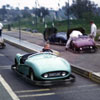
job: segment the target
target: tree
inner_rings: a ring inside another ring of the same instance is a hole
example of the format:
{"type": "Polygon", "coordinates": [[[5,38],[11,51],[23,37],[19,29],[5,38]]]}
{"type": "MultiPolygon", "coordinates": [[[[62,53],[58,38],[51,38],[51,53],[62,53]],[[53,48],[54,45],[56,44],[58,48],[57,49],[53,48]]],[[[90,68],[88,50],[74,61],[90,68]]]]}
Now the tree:
{"type": "Polygon", "coordinates": [[[6,19],[5,18],[6,13],[7,15],[6,6],[4,4],[0,10],[0,15],[2,16],[2,20],[6,19]]]}
{"type": "Polygon", "coordinates": [[[66,2],[65,6],[62,7],[62,9],[63,9],[66,16],[68,16],[69,12],[68,13],[69,8],[69,4],[66,2]]]}
{"type": "MultiPolygon", "coordinates": [[[[95,13],[94,14],[95,11],[97,6],[95,3],[88,0],[73,0],[73,2],[72,5],[69,7],[69,10],[70,10],[70,14],[74,15],[76,18],[78,18],[78,19],[83,19],[85,15],[85,17],[88,15],[89,17],[92,17],[95,13]],[[91,16],[89,16],[90,14],[91,16]],[[89,13],[89,15],[88,14],[89,13]]],[[[66,4],[66,6],[65,6],[65,12],[67,12],[68,9],[68,4],[66,4]]],[[[67,14],[67,13],[66,13],[67,14]]]]}
{"type": "Polygon", "coordinates": [[[23,9],[21,12],[23,16],[23,18],[27,18],[31,17],[30,9],[28,7],[24,7],[24,11],[23,9]]]}
{"type": "Polygon", "coordinates": [[[44,18],[42,17],[44,17],[49,14],[49,13],[48,9],[47,9],[43,7],[39,8],[34,8],[33,11],[34,12],[36,16],[44,18]]]}

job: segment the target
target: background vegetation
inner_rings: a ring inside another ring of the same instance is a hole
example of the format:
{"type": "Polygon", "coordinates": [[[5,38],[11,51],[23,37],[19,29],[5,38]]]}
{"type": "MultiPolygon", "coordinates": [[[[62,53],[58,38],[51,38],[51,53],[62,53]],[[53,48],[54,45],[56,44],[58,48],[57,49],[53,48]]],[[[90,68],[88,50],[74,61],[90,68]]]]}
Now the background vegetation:
{"type": "MultiPolygon", "coordinates": [[[[5,27],[3,28],[13,28],[20,29],[33,32],[35,30],[40,31],[38,32],[43,32],[46,27],[55,27],[59,30],[57,31],[64,31],[66,32],[68,28],[70,28],[83,27],[86,31],[87,35],[90,31],[90,21],[93,20],[96,24],[99,29],[100,27],[100,7],[98,7],[98,5],[93,2],[89,0],[73,0],[73,2],[70,6],[68,2],[66,2],[65,6],[64,6],[56,11],[52,9],[48,9],[44,7],[41,7],[29,9],[30,8],[26,7],[23,9],[19,9],[18,7],[14,8],[9,5],[10,4],[5,5],[4,4],[0,10],[0,19],[4,24],[5,27]]],[[[57,5],[60,6],[60,4],[57,5]]]]}

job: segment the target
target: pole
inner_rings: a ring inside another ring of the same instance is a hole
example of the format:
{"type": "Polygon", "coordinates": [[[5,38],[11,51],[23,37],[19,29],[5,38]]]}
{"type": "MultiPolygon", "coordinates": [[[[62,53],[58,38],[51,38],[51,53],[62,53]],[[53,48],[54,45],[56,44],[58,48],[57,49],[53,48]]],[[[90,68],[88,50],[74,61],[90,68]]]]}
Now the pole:
{"type": "Polygon", "coordinates": [[[21,40],[21,23],[20,18],[21,20],[20,8],[20,4],[18,2],[19,12],[19,40],[21,40]]]}
{"type": "Polygon", "coordinates": [[[21,40],[21,26],[20,19],[20,15],[19,17],[19,40],[21,40]]]}
{"type": "Polygon", "coordinates": [[[68,30],[70,28],[70,24],[69,17],[69,0],[68,1],[68,24],[67,22],[68,26],[68,30]]]}
{"type": "Polygon", "coordinates": [[[37,28],[37,0],[35,1],[36,7],[36,16],[35,14],[36,20],[36,30],[37,28]]]}

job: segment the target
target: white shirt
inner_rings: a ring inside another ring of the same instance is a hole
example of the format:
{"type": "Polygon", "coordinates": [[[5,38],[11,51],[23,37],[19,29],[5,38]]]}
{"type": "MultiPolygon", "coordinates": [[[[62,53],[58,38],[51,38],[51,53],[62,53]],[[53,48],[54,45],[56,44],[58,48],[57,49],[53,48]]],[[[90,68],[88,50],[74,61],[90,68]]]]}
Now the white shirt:
{"type": "Polygon", "coordinates": [[[73,38],[77,38],[81,35],[84,35],[79,31],[75,30],[71,32],[70,37],[67,42],[66,44],[66,48],[69,48],[70,44],[70,42],[71,42],[73,38]]]}
{"type": "Polygon", "coordinates": [[[97,28],[95,24],[93,23],[91,26],[91,35],[96,36],[97,28]]]}
{"type": "Polygon", "coordinates": [[[72,37],[74,37],[78,38],[80,35],[84,35],[79,31],[74,30],[73,32],[72,30],[72,34],[71,32],[70,37],[74,38],[72,37]]]}
{"type": "Polygon", "coordinates": [[[0,25],[0,31],[3,27],[3,24],[1,22],[0,25]]]}

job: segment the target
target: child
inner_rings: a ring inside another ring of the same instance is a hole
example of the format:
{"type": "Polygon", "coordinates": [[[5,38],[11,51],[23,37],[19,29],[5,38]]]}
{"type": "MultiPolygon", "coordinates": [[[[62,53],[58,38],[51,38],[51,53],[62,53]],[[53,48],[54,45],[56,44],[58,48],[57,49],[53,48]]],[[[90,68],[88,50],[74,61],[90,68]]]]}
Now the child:
{"type": "Polygon", "coordinates": [[[54,52],[50,49],[50,45],[51,44],[47,43],[44,45],[44,49],[43,47],[42,52],[52,52],[50,53],[54,52]]]}

